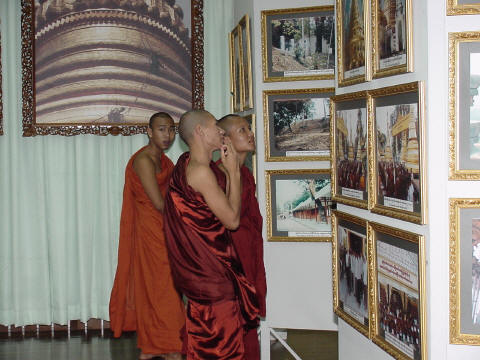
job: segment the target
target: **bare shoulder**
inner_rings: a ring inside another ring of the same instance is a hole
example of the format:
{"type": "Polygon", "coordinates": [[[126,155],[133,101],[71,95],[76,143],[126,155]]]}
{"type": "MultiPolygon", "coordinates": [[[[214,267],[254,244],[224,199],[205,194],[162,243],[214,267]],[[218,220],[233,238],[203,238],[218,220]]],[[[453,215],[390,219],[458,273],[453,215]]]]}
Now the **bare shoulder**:
{"type": "Polygon", "coordinates": [[[133,167],[135,171],[137,174],[144,171],[148,171],[153,169],[154,172],[155,170],[155,164],[152,158],[144,151],[140,152],[135,158],[133,162],[133,167]]]}
{"type": "Polygon", "coordinates": [[[201,164],[190,163],[186,170],[186,176],[187,182],[193,189],[201,193],[205,192],[202,190],[210,186],[214,185],[218,186],[215,176],[210,167],[205,165],[201,164]]]}

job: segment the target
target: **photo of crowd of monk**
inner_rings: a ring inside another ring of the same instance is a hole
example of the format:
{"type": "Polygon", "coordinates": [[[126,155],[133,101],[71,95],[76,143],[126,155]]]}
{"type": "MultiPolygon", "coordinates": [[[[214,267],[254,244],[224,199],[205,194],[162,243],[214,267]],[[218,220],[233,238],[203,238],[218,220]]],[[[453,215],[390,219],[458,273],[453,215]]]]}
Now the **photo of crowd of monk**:
{"type": "Polygon", "coordinates": [[[329,99],[328,94],[320,94],[322,95],[307,96],[295,95],[282,98],[273,99],[273,138],[270,142],[270,156],[284,156],[288,157],[297,156],[330,156],[330,124],[329,99]]]}
{"type": "Polygon", "coordinates": [[[337,194],[361,200],[366,200],[367,196],[366,188],[367,186],[367,131],[366,108],[353,109],[336,111],[335,120],[336,152],[336,178],[337,194]]]}
{"type": "Polygon", "coordinates": [[[379,273],[378,278],[378,326],[379,336],[399,350],[410,358],[416,360],[421,360],[419,309],[418,293],[379,273]]]}
{"type": "Polygon", "coordinates": [[[480,326],[480,219],[476,218],[477,219],[472,219],[472,321],[475,326],[480,326]]]}
{"type": "Polygon", "coordinates": [[[265,78],[281,78],[276,80],[281,81],[283,77],[295,77],[318,76],[333,78],[335,67],[335,27],[333,7],[320,7],[303,9],[273,10],[262,12],[264,24],[264,41],[268,42],[264,44],[267,69],[263,70],[267,72],[265,78]]]}
{"type": "Polygon", "coordinates": [[[331,236],[331,193],[330,174],[325,174],[309,175],[276,175],[272,176],[272,191],[274,203],[272,205],[273,213],[272,218],[273,222],[272,231],[272,236],[305,237],[327,237],[331,236]]]}
{"type": "Polygon", "coordinates": [[[342,27],[342,55],[344,78],[347,79],[365,74],[365,36],[364,13],[364,0],[342,0],[342,18],[343,22],[342,27]]]}
{"type": "Polygon", "coordinates": [[[407,0],[377,0],[378,11],[376,27],[377,31],[379,62],[379,69],[381,70],[396,66],[406,65],[407,59],[407,35],[407,20],[406,16],[407,12],[406,3],[407,0]]]}
{"type": "MultiPolygon", "coordinates": [[[[192,108],[192,83],[191,10],[193,0],[154,1],[150,0],[127,1],[119,0],[70,0],[66,1],[50,0],[23,0],[31,2],[33,9],[34,35],[34,116],[36,124],[86,124],[99,125],[146,124],[152,113],[160,111],[168,112],[177,121],[184,112],[192,108]]],[[[21,16],[27,22],[29,17],[21,16]]]]}
{"type": "Polygon", "coordinates": [[[368,326],[369,319],[368,304],[368,279],[367,246],[366,230],[363,227],[363,233],[349,229],[353,226],[362,231],[361,227],[354,224],[347,223],[349,228],[339,225],[337,229],[338,269],[338,287],[339,307],[346,313],[362,325],[368,326]]]}
{"type": "Polygon", "coordinates": [[[421,209],[420,176],[419,122],[418,117],[418,104],[402,104],[401,105],[381,106],[375,108],[377,159],[377,194],[378,202],[382,205],[406,211],[419,213],[421,209]]]}
{"type": "Polygon", "coordinates": [[[480,97],[479,93],[480,83],[480,53],[470,53],[470,102],[469,106],[470,112],[470,160],[480,160],[480,97]]]}

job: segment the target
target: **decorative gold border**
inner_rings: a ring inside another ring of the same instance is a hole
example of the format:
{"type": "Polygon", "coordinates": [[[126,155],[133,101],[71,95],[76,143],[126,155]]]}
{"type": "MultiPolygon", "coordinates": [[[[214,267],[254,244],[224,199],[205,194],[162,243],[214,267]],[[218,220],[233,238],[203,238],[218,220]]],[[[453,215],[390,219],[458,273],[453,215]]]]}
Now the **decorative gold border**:
{"type": "Polygon", "coordinates": [[[252,62],[251,45],[250,24],[250,20],[248,14],[245,14],[239,22],[238,25],[240,29],[239,33],[240,43],[240,51],[242,63],[241,70],[241,87],[243,90],[241,94],[241,106],[243,111],[245,111],[253,109],[253,93],[252,62]],[[248,87],[246,90],[245,77],[245,71],[247,72],[248,83],[248,87]],[[244,41],[245,43],[245,48],[247,51],[246,58],[244,53],[243,55],[244,41]],[[245,29],[246,39],[243,39],[243,30],[241,29],[245,29]],[[248,94],[248,102],[245,96],[246,94],[248,94]],[[243,61],[246,60],[246,63],[243,61]]]}
{"type": "MultiPolygon", "coordinates": [[[[449,217],[450,221],[449,242],[449,272],[450,286],[449,309],[450,339],[450,344],[475,345],[480,345],[480,335],[469,334],[461,333],[461,280],[462,276],[461,269],[461,249],[460,224],[460,210],[471,208],[480,210],[480,199],[449,198],[449,217]]],[[[471,293],[466,296],[472,297],[471,293]]],[[[464,274],[470,277],[471,274],[464,274]]]]}
{"type": "MultiPolygon", "coordinates": [[[[120,125],[80,123],[76,124],[67,123],[55,124],[37,124],[35,120],[36,115],[35,108],[35,93],[34,38],[35,34],[34,25],[34,0],[21,0],[21,16],[22,50],[21,60],[22,64],[22,110],[23,118],[22,125],[24,137],[43,135],[56,135],[69,136],[83,134],[108,135],[121,135],[125,136],[146,133],[148,124],[132,124],[120,125]]],[[[203,11],[203,0],[191,0],[192,27],[191,38],[192,70],[192,107],[196,109],[204,109],[204,34],[203,11]]]]}
{"type": "Polygon", "coordinates": [[[277,236],[272,235],[273,231],[272,226],[273,226],[272,215],[273,217],[272,205],[271,182],[271,175],[305,175],[326,174],[330,174],[330,169],[298,169],[296,170],[267,170],[265,174],[266,188],[266,208],[267,230],[267,241],[274,242],[331,242],[332,237],[299,237],[277,236]]]}
{"type": "Polygon", "coordinates": [[[268,100],[269,96],[278,95],[312,94],[331,93],[335,92],[335,88],[318,88],[314,89],[297,89],[275,90],[267,90],[263,91],[263,102],[264,110],[263,108],[264,130],[265,156],[265,161],[269,162],[290,161],[331,161],[331,147],[330,150],[330,155],[326,156],[272,156],[270,152],[271,137],[269,125],[270,123],[270,112],[268,106],[268,100]]]}
{"type": "MultiPolygon", "coordinates": [[[[243,117],[250,123],[251,129],[256,139],[256,117],[254,113],[250,114],[243,117]]],[[[257,160],[256,151],[252,153],[252,173],[256,184],[257,182],[257,160]]]]}
{"type": "Polygon", "coordinates": [[[413,82],[404,84],[392,86],[370,91],[367,91],[368,99],[368,106],[367,110],[368,118],[368,144],[369,188],[368,192],[369,196],[369,207],[372,212],[419,224],[426,224],[427,214],[426,168],[425,157],[425,135],[426,131],[425,126],[424,105],[424,87],[422,82],[413,82]],[[420,188],[421,196],[420,213],[406,211],[385,206],[378,203],[377,194],[378,180],[378,176],[376,154],[376,136],[375,107],[374,103],[376,98],[390,96],[410,92],[418,92],[418,102],[419,132],[418,136],[419,148],[420,188]]]}
{"type": "MultiPolygon", "coordinates": [[[[369,327],[362,324],[339,307],[339,295],[338,274],[339,270],[337,268],[339,254],[337,248],[337,231],[338,219],[342,219],[361,226],[365,227],[366,235],[367,257],[366,261],[369,263],[371,249],[370,246],[368,232],[367,221],[365,220],[349,214],[337,211],[333,211],[332,214],[332,279],[333,301],[334,312],[347,323],[355,329],[368,338],[370,338],[370,312],[372,311],[370,306],[368,306],[369,312],[369,327]]],[[[368,275],[367,284],[368,294],[371,293],[371,288],[370,275],[368,275]]],[[[370,302],[370,294],[367,300],[370,302]]]]}
{"type": "Polygon", "coordinates": [[[345,80],[343,59],[344,61],[343,52],[343,46],[344,42],[343,35],[343,19],[344,15],[342,10],[343,8],[343,3],[347,0],[336,0],[336,21],[337,43],[337,60],[338,82],[338,87],[342,87],[364,82],[371,80],[370,71],[370,60],[369,56],[370,52],[369,48],[370,46],[370,31],[369,4],[368,0],[363,0],[364,8],[363,18],[364,20],[364,43],[365,47],[364,51],[365,67],[365,74],[356,76],[345,80]]]}
{"type": "Polygon", "coordinates": [[[446,11],[448,16],[453,15],[469,15],[480,14],[480,1],[476,4],[458,4],[458,0],[447,0],[447,11],[446,11]]]}
{"type": "Polygon", "coordinates": [[[369,262],[369,280],[372,285],[370,288],[370,316],[371,336],[374,343],[375,343],[396,359],[405,360],[412,360],[397,348],[379,336],[378,309],[378,282],[377,263],[376,244],[377,238],[376,233],[379,232],[407,241],[418,244],[418,278],[419,284],[418,288],[419,298],[419,318],[420,322],[421,356],[421,360],[427,360],[427,333],[426,310],[426,281],[425,258],[425,245],[424,236],[372,222],[367,223],[368,228],[367,233],[369,237],[369,244],[372,257],[369,262]]]}
{"type": "Polygon", "coordinates": [[[458,153],[459,149],[458,145],[461,140],[459,136],[459,127],[456,120],[460,121],[459,116],[458,102],[459,90],[459,82],[458,78],[459,74],[459,44],[462,42],[480,42],[480,32],[460,32],[456,33],[449,33],[449,155],[449,180],[480,180],[480,169],[476,169],[464,170],[460,169],[459,158],[458,153]]]}
{"type": "Polygon", "coordinates": [[[334,79],[335,75],[335,70],[334,68],[334,74],[322,75],[291,76],[287,77],[277,76],[269,76],[268,59],[269,52],[267,46],[267,21],[269,21],[268,17],[273,15],[284,14],[292,14],[309,13],[331,11],[334,18],[334,6],[318,6],[316,7],[306,7],[271,10],[266,10],[262,11],[261,16],[262,46],[263,81],[266,82],[296,81],[305,80],[327,80],[334,79]]]}
{"type": "Polygon", "coordinates": [[[242,55],[243,51],[241,43],[241,29],[238,24],[229,34],[230,67],[230,74],[232,99],[231,104],[231,111],[236,113],[243,111],[243,100],[242,102],[243,84],[242,76],[244,69],[243,71],[242,55]],[[235,61],[237,54],[238,58],[239,72],[238,70],[239,77],[237,80],[236,75],[236,61],[235,61]],[[237,95],[237,81],[239,82],[238,87],[239,92],[237,95]],[[238,54],[236,52],[236,46],[238,46],[238,54]],[[239,107],[235,107],[238,103],[239,107]]]}
{"type": "MultiPolygon", "coordinates": [[[[365,106],[367,110],[367,92],[365,91],[345,94],[332,97],[330,103],[330,124],[331,162],[331,172],[332,194],[332,200],[348,205],[366,209],[368,208],[368,197],[369,188],[368,181],[366,184],[367,200],[360,200],[345,196],[337,193],[337,165],[336,167],[337,159],[337,152],[336,121],[336,103],[365,99],[365,106]]],[[[367,115],[367,144],[369,144],[368,140],[369,136],[368,125],[368,112],[367,115]]],[[[367,148],[367,166],[371,166],[368,160],[369,152],[367,148]]],[[[367,167],[367,174],[367,178],[371,175],[367,167]]]]}
{"type": "Polygon", "coordinates": [[[403,73],[412,72],[414,71],[413,51],[413,32],[412,9],[412,0],[406,0],[405,2],[406,10],[405,8],[406,24],[405,23],[406,31],[406,64],[394,66],[384,69],[380,69],[379,52],[378,27],[377,22],[379,21],[378,16],[379,7],[378,4],[379,0],[371,0],[372,26],[372,46],[371,53],[372,59],[371,58],[373,78],[379,78],[403,73]]]}

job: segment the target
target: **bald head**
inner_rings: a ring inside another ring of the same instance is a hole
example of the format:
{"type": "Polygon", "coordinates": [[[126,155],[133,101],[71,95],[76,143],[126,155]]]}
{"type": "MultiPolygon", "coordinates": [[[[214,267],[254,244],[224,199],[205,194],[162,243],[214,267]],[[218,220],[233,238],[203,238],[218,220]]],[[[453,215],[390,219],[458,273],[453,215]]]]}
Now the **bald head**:
{"type": "Polygon", "coordinates": [[[226,135],[229,136],[231,131],[232,127],[237,124],[244,119],[238,115],[233,114],[229,114],[224,116],[218,120],[217,125],[224,130],[226,135]]]}
{"type": "Polygon", "coordinates": [[[178,129],[179,135],[185,143],[190,144],[193,136],[194,130],[197,125],[204,125],[207,120],[211,118],[214,118],[212,114],[205,110],[190,110],[182,115],[179,122],[178,129]]]}

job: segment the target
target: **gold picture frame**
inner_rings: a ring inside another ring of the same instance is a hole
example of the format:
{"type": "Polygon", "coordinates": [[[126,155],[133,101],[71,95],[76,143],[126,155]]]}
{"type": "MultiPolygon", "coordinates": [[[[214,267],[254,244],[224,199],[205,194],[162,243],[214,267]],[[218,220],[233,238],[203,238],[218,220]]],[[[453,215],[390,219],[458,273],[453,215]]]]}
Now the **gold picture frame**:
{"type": "Polygon", "coordinates": [[[369,0],[336,0],[336,17],[338,50],[337,55],[338,83],[339,87],[347,86],[368,81],[370,78],[370,61],[369,56],[370,32],[369,25],[370,21],[369,16],[369,0]]]}
{"type": "Polygon", "coordinates": [[[479,300],[480,290],[479,282],[480,278],[480,233],[480,199],[452,198],[449,201],[449,210],[450,222],[449,239],[450,259],[449,263],[450,277],[449,319],[450,327],[450,344],[480,345],[480,304],[479,300]]]}
{"type": "Polygon", "coordinates": [[[413,53],[413,35],[412,12],[412,0],[401,0],[401,6],[393,12],[389,9],[380,9],[380,0],[371,0],[372,26],[372,74],[373,78],[379,78],[409,72],[413,72],[414,68],[413,53]],[[395,18],[391,20],[391,16],[387,12],[395,14],[395,18]]]}
{"type": "Polygon", "coordinates": [[[371,257],[367,221],[352,215],[337,211],[333,211],[332,216],[332,274],[333,300],[334,312],[347,323],[369,339],[370,335],[370,316],[369,309],[370,279],[368,265],[371,257]],[[355,264],[361,264],[361,277],[354,281],[355,275],[358,271],[352,270],[355,264]]]}
{"type": "Polygon", "coordinates": [[[425,224],[427,208],[425,146],[424,86],[421,81],[404,84],[368,91],[368,107],[369,177],[369,207],[372,212],[419,224],[425,224]]]}
{"type": "Polygon", "coordinates": [[[425,275],[425,245],[424,236],[369,221],[368,226],[369,243],[371,247],[370,276],[371,289],[370,293],[371,315],[371,340],[396,359],[405,360],[427,360],[426,286],[425,275]],[[391,325],[395,323],[395,328],[391,325]]]}
{"type": "Polygon", "coordinates": [[[252,67],[251,38],[250,29],[250,20],[248,14],[245,14],[239,22],[239,33],[241,46],[240,47],[240,56],[242,65],[241,70],[241,78],[242,86],[241,84],[242,91],[241,95],[242,111],[252,110],[254,106],[253,90],[252,67]]]}
{"type": "Polygon", "coordinates": [[[330,97],[334,95],[334,88],[319,88],[315,89],[303,89],[269,90],[263,92],[264,118],[265,161],[329,161],[331,157],[330,148],[330,112],[329,107],[330,97]]]}
{"type": "Polygon", "coordinates": [[[459,4],[459,0],[447,0],[447,15],[469,15],[480,14],[480,2],[478,2],[474,4],[459,4]]]}
{"type": "Polygon", "coordinates": [[[368,138],[367,93],[366,91],[352,93],[335,96],[330,99],[331,115],[330,114],[331,123],[331,146],[332,158],[331,162],[332,180],[332,199],[340,203],[365,209],[368,209],[368,138]]]}
{"type": "Polygon", "coordinates": [[[265,177],[266,182],[267,220],[267,240],[274,242],[331,242],[331,200],[330,171],[326,169],[298,169],[296,170],[267,170],[265,177]]]}
{"type": "Polygon", "coordinates": [[[243,87],[243,83],[242,79],[243,69],[241,49],[241,29],[238,24],[229,34],[229,42],[230,64],[230,77],[231,101],[231,112],[235,113],[243,111],[243,103],[242,99],[243,87]]]}
{"type": "Polygon", "coordinates": [[[264,82],[292,81],[305,80],[323,80],[334,79],[335,69],[334,53],[335,49],[335,29],[334,6],[319,6],[315,7],[306,7],[275,10],[265,10],[261,12],[262,35],[262,54],[263,76],[264,82]],[[303,43],[296,37],[291,34],[292,27],[296,33],[303,30],[303,43]],[[290,24],[288,33],[284,33],[283,24],[290,24]],[[305,24],[313,24],[319,28],[314,31],[313,26],[305,26],[305,24]],[[327,47],[322,48],[324,38],[327,47]],[[309,31],[309,35],[305,38],[305,31],[309,31]],[[307,41],[306,38],[311,38],[315,41],[307,41]],[[300,20],[304,26],[299,25],[300,20]],[[320,35],[320,41],[317,40],[320,35]]]}
{"type": "Polygon", "coordinates": [[[458,32],[449,34],[449,154],[449,180],[480,180],[480,123],[475,120],[480,120],[480,97],[478,97],[480,86],[480,67],[471,65],[480,61],[480,32],[458,32]]]}

